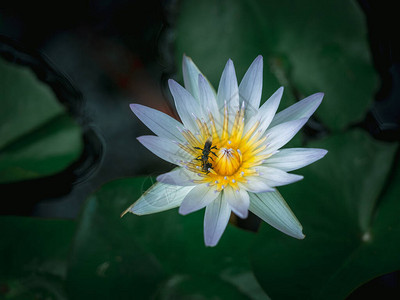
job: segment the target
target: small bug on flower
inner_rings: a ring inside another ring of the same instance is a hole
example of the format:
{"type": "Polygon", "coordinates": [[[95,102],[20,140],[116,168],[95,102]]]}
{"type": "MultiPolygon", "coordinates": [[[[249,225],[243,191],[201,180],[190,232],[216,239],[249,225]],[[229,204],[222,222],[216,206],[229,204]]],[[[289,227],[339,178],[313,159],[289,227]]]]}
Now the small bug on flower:
{"type": "Polygon", "coordinates": [[[218,156],[212,151],[213,149],[217,150],[217,148],[216,146],[212,146],[212,142],[211,138],[208,138],[205,143],[203,148],[198,147],[194,147],[195,149],[202,150],[202,155],[199,156],[195,159],[202,162],[202,171],[204,171],[207,175],[209,172],[209,170],[212,166],[212,164],[208,161],[209,157],[212,161],[214,159],[209,155],[212,154],[216,157],[218,156]]]}

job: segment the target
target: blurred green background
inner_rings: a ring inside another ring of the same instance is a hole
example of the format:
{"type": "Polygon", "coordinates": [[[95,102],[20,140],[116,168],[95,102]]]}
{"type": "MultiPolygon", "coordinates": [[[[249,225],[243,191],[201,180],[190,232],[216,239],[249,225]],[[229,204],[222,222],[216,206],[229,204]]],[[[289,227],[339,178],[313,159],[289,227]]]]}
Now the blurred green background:
{"type": "Polygon", "coordinates": [[[390,4],[376,1],[264,1],[260,0],[102,1],[75,1],[53,3],[20,1],[5,3],[0,10],[0,299],[365,299],[369,297],[397,300],[400,296],[400,202],[399,123],[400,116],[399,51],[396,30],[399,22],[390,4]],[[176,116],[166,82],[169,77],[182,82],[181,62],[183,53],[189,55],[216,88],[227,58],[233,59],[239,81],[255,57],[260,54],[264,57],[263,102],[280,86],[286,87],[280,110],[313,93],[324,92],[325,96],[319,109],[289,146],[323,148],[330,151],[324,159],[296,172],[306,177],[301,182],[279,189],[304,227],[305,240],[295,240],[259,221],[253,214],[245,221],[233,219],[216,248],[205,248],[203,240],[203,210],[183,217],[175,210],[142,217],[128,215],[121,219],[119,214],[138,198],[154,181],[155,176],[172,168],[138,144],[136,137],[151,132],[130,112],[129,103],[140,103],[176,116]]]}

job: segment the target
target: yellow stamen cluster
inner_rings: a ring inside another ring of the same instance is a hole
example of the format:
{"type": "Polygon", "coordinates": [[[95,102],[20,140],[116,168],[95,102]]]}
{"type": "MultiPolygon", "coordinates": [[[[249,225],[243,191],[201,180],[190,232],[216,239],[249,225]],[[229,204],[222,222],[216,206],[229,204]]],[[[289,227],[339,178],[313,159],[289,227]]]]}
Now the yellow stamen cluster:
{"type": "Polygon", "coordinates": [[[196,135],[186,129],[181,132],[188,144],[179,144],[179,146],[193,157],[193,160],[184,163],[189,170],[197,173],[200,179],[194,181],[197,183],[207,183],[211,186],[216,186],[216,190],[220,191],[229,186],[233,187],[235,190],[239,190],[239,184],[245,184],[247,181],[246,177],[258,175],[254,168],[260,164],[271,155],[260,154],[266,147],[266,137],[263,137],[263,132],[256,132],[260,122],[256,122],[251,128],[244,132],[244,117],[245,109],[244,104],[237,112],[233,124],[230,125],[227,105],[225,103],[222,132],[218,132],[213,116],[210,112],[209,117],[209,124],[196,118],[196,123],[198,127],[199,131],[196,135]],[[211,141],[212,147],[216,147],[209,152],[206,158],[211,167],[207,168],[204,167],[203,150],[207,140],[211,141]]]}

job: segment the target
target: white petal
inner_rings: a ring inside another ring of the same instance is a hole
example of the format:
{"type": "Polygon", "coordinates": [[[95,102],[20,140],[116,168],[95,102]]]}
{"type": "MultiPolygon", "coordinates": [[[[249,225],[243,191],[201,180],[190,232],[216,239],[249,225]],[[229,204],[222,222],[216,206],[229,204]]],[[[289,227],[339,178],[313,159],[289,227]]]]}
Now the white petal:
{"type": "Polygon", "coordinates": [[[180,165],[180,161],[190,159],[190,156],[183,150],[178,146],[178,144],[168,139],[156,136],[142,136],[137,138],[139,142],[145,146],[149,150],[156,155],[165,160],[174,164],[180,165]]]}
{"type": "Polygon", "coordinates": [[[241,188],[243,185],[243,188],[250,192],[259,193],[274,191],[274,189],[270,186],[268,185],[266,180],[259,176],[248,176],[250,177],[246,177],[247,181],[245,184],[241,184],[241,188]]]}
{"type": "Polygon", "coordinates": [[[266,153],[272,153],[279,149],[292,139],[295,134],[304,126],[308,119],[303,117],[302,119],[294,120],[283,123],[275,126],[271,128],[266,131],[267,141],[267,145],[266,153]]]}
{"type": "Polygon", "coordinates": [[[259,109],[256,115],[250,119],[246,125],[245,132],[247,132],[258,120],[260,123],[258,127],[258,131],[264,132],[269,126],[271,122],[274,117],[279,105],[283,92],[283,87],[280,87],[259,109]]]}
{"type": "Polygon", "coordinates": [[[266,160],[265,165],[271,167],[278,168],[284,171],[292,171],[301,168],[310,164],[320,159],[325,156],[328,151],[323,149],[307,148],[291,148],[287,149],[283,149],[278,152],[266,160]]]}
{"type": "Polygon", "coordinates": [[[285,185],[293,183],[303,179],[303,176],[294,174],[291,174],[276,168],[259,166],[255,168],[258,173],[259,173],[259,177],[263,178],[268,186],[272,187],[285,185]]]}
{"type": "Polygon", "coordinates": [[[248,214],[249,202],[249,195],[246,190],[243,189],[235,190],[229,186],[223,190],[223,197],[228,203],[231,209],[235,214],[241,218],[247,218],[248,214]]]}
{"type": "Polygon", "coordinates": [[[183,141],[184,139],[178,128],[182,129],[183,128],[182,124],[173,118],[166,114],[154,109],[138,104],[130,104],[130,108],[139,119],[151,130],[157,135],[161,137],[170,139],[174,140],[183,141]]]}
{"type": "Polygon", "coordinates": [[[309,118],[313,114],[320,104],[324,95],[323,93],[316,93],[294,104],[282,111],[277,114],[271,123],[271,127],[288,121],[295,120],[303,118],[309,118]]]}
{"type": "Polygon", "coordinates": [[[218,107],[222,113],[226,101],[229,108],[229,113],[233,115],[238,111],[239,107],[239,93],[237,80],[235,70],[233,63],[231,59],[229,59],[225,67],[221,77],[218,89],[217,97],[218,107]]]}
{"type": "Polygon", "coordinates": [[[231,214],[231,210],[228,204],[221,195],[220,193],[219,197],[210,203],[206,208],[204,220],[204,239],[206,246],[215,246],[218,242],[222,235],[228,223],[231,214]]]}
{"type": "Polygon", "coordinates": [[[171,93],[174,99],[177,112],[185,127],[195,133],[198,130],[193,115],[196,115],[196,113],[201,111],[200,105],[193,97],[190,93],[179,84],[173,80],[169,78],[168,82],[171,93]]]}
{"type": "Polygon", "coordinates": [[[257,113],[260,103],[262,93],[263,75],[263,58],[260,54],[253,62],[250,66],[243,78],[239,86],[239,90],[240,102],[244,101],[246,109],[246,119],[248,119],[252,116],[257,113]]]}
{"type": "Polygon", "coordinates": [[[167,184],[173,185],[186,186],[192,186],[196,184],[192,180],[196,178],[196,174],[181,167],[178,167],[171,171],[160,175],[157,177],[157,181],[167,184]]]}
{"type": "Polygon", "coordinates": [[[198,78],[198,82],[200,98],[201,106],[203,109],[203,115],[208,121],[208,113],[211,112],[214,118],[216,122],[220,121],[220,114],[217,103],[215,95],[211,86],[207,80],[203,75],[199,74],[198,78]]]}
{"type": "Polygon", "coordinates": [[[202,184],[194,187],[187,195],[184,199],[179,209],[179,214],[185,215],[198,210],[208,205],[209,203],[217,198],[219,194],[215,189],[210,187],[206,184],[202,184]]]}
{"type": "Polygon", "coordinates": [[[181,204],[184,198],[193,188],[193,186],[175,186],[157,182],[151,187],[134,203],[123,213],[130,212],[139,215],[143,215],[150,214],[163,211],[177,207],[181,204]]]}
{"type": "Polygon", "coordinates": [[[189,91],[192,96],[198,101],[199,101],[199,94],[198,79],[198,75],[202,73],[200,71],[198,68],[194,63],[191,58],[184,55],[183,57],[182,66],[184,85],[186,90],[189,91]]]}
{"type": "Polygon", "coordinates": [[[250,205],[249,210],[266,222],[277,229],[288,235],[302,240],[305,236],[302,232],[302,227],[301,225],[279,192],[275,191],[276,192],[269,192],[265,193],[257,194],[250,193],[250,205]]]}

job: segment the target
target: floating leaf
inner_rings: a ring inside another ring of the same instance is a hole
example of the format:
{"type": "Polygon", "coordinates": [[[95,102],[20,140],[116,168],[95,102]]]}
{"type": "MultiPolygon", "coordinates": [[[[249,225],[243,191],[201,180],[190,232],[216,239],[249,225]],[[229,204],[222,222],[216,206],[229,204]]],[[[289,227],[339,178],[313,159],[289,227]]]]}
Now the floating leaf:
{"type": "Polygon", "coordinates": [[[228,296],[234,294],[246,299],[265,299],[266,295],[262,291],[251,273],[247,253],[253,237],[251,233],[229,226],[217,248],[206,248],[203,239],[203,211],[184,216],[179,215],[176,209],[152,215],[140,216],[128,214],[121,219],[120,214],[149,187],[151,180],[143,178],[128,178],[114,181],[106,184],[99,191],[89,198],[80,220],[72,254],[67,283],[70,298],[79,299],[106,297],[121,298],[129,296],[133,298],[146,299],[157,295],[162,299],[168,299],[169,295],[188,295],[201,290],[195,279],[200,277],[202,285],[209,285],[209,288],[205,288],[203,296],[221,296],[222,291],[226,291],[228,296]],[[215,281],[221,281],[223,286],[221,292],[214,288],[215,281]],[[189,282],[194,285],[186,290],[186,285],[181,282],[189,282]],[[238,280],[242,276],[243,281],[238,280]]]}
{"type": "Polygon", "coordinates": [[[341,1],[302,1],[298,0],[268,1],[258,0],[254,1],[226,0],[217,2],[209,0],[203,1],[187,0],[180,3],[180,12],[177,23],[176,60],[180,63],[183,52],[194,59],[200,69],[216,87],[225,62],[229,58],[233,59],[239,78],[244,75],[247,66],[259,54],[264,55],[264,79],[263,100],[281,85],[286,87],[281,108],[289,106],[289,101],[318,92],[324,92],[326,96],[320,108],[316,113],[318,118],[331,129],[341,129],[362,119],[371,103],[377,84],[377,79],[373,70],[366,37],[366,26],[361,10],[355,2],[341,1]],[[340,14],[340,23],[336,18],[340,14]],[[338,110],[340,113],[331,113],[338,110]]]}
{"type": "Polygon", "coordinates": [[[80,128],[67,113],[48,86],[38,80],[32,71],[26,67],[15,65],[0,58],[0,89],[1,93],[0,112],[0,134],[2,138],[0,142],[0,183],[5,183],[36,178],[53,174],[64,169],[78,158],[82,151],[83,146],[80,128]]]}
{"type": "Polygon", "coordinates": [[[400,243],[398,237],[400,230],[398,197],[399,189],[398,185],[400,173],[398,167],[396,177],[387,191],[383,191],[398,145],[374,141],[368,134],[357,130],[327,138],[309,145],[328,149],[330,153],[322,160],[304,169],[305,178],[302,182],[280,189],[283,195],[295,212],[303,226],[306,237],[303,241],[291,239],[265,226],[261,230],[255,242],[253,249],[252,261],[255,274],[260,283],[272,298],[331,299],[343,299],[355,288],[370,279],[377,276],[400,268],[400,243]],[[385,196],[381,198],[381,192],[385,192],[385,196]]]}

